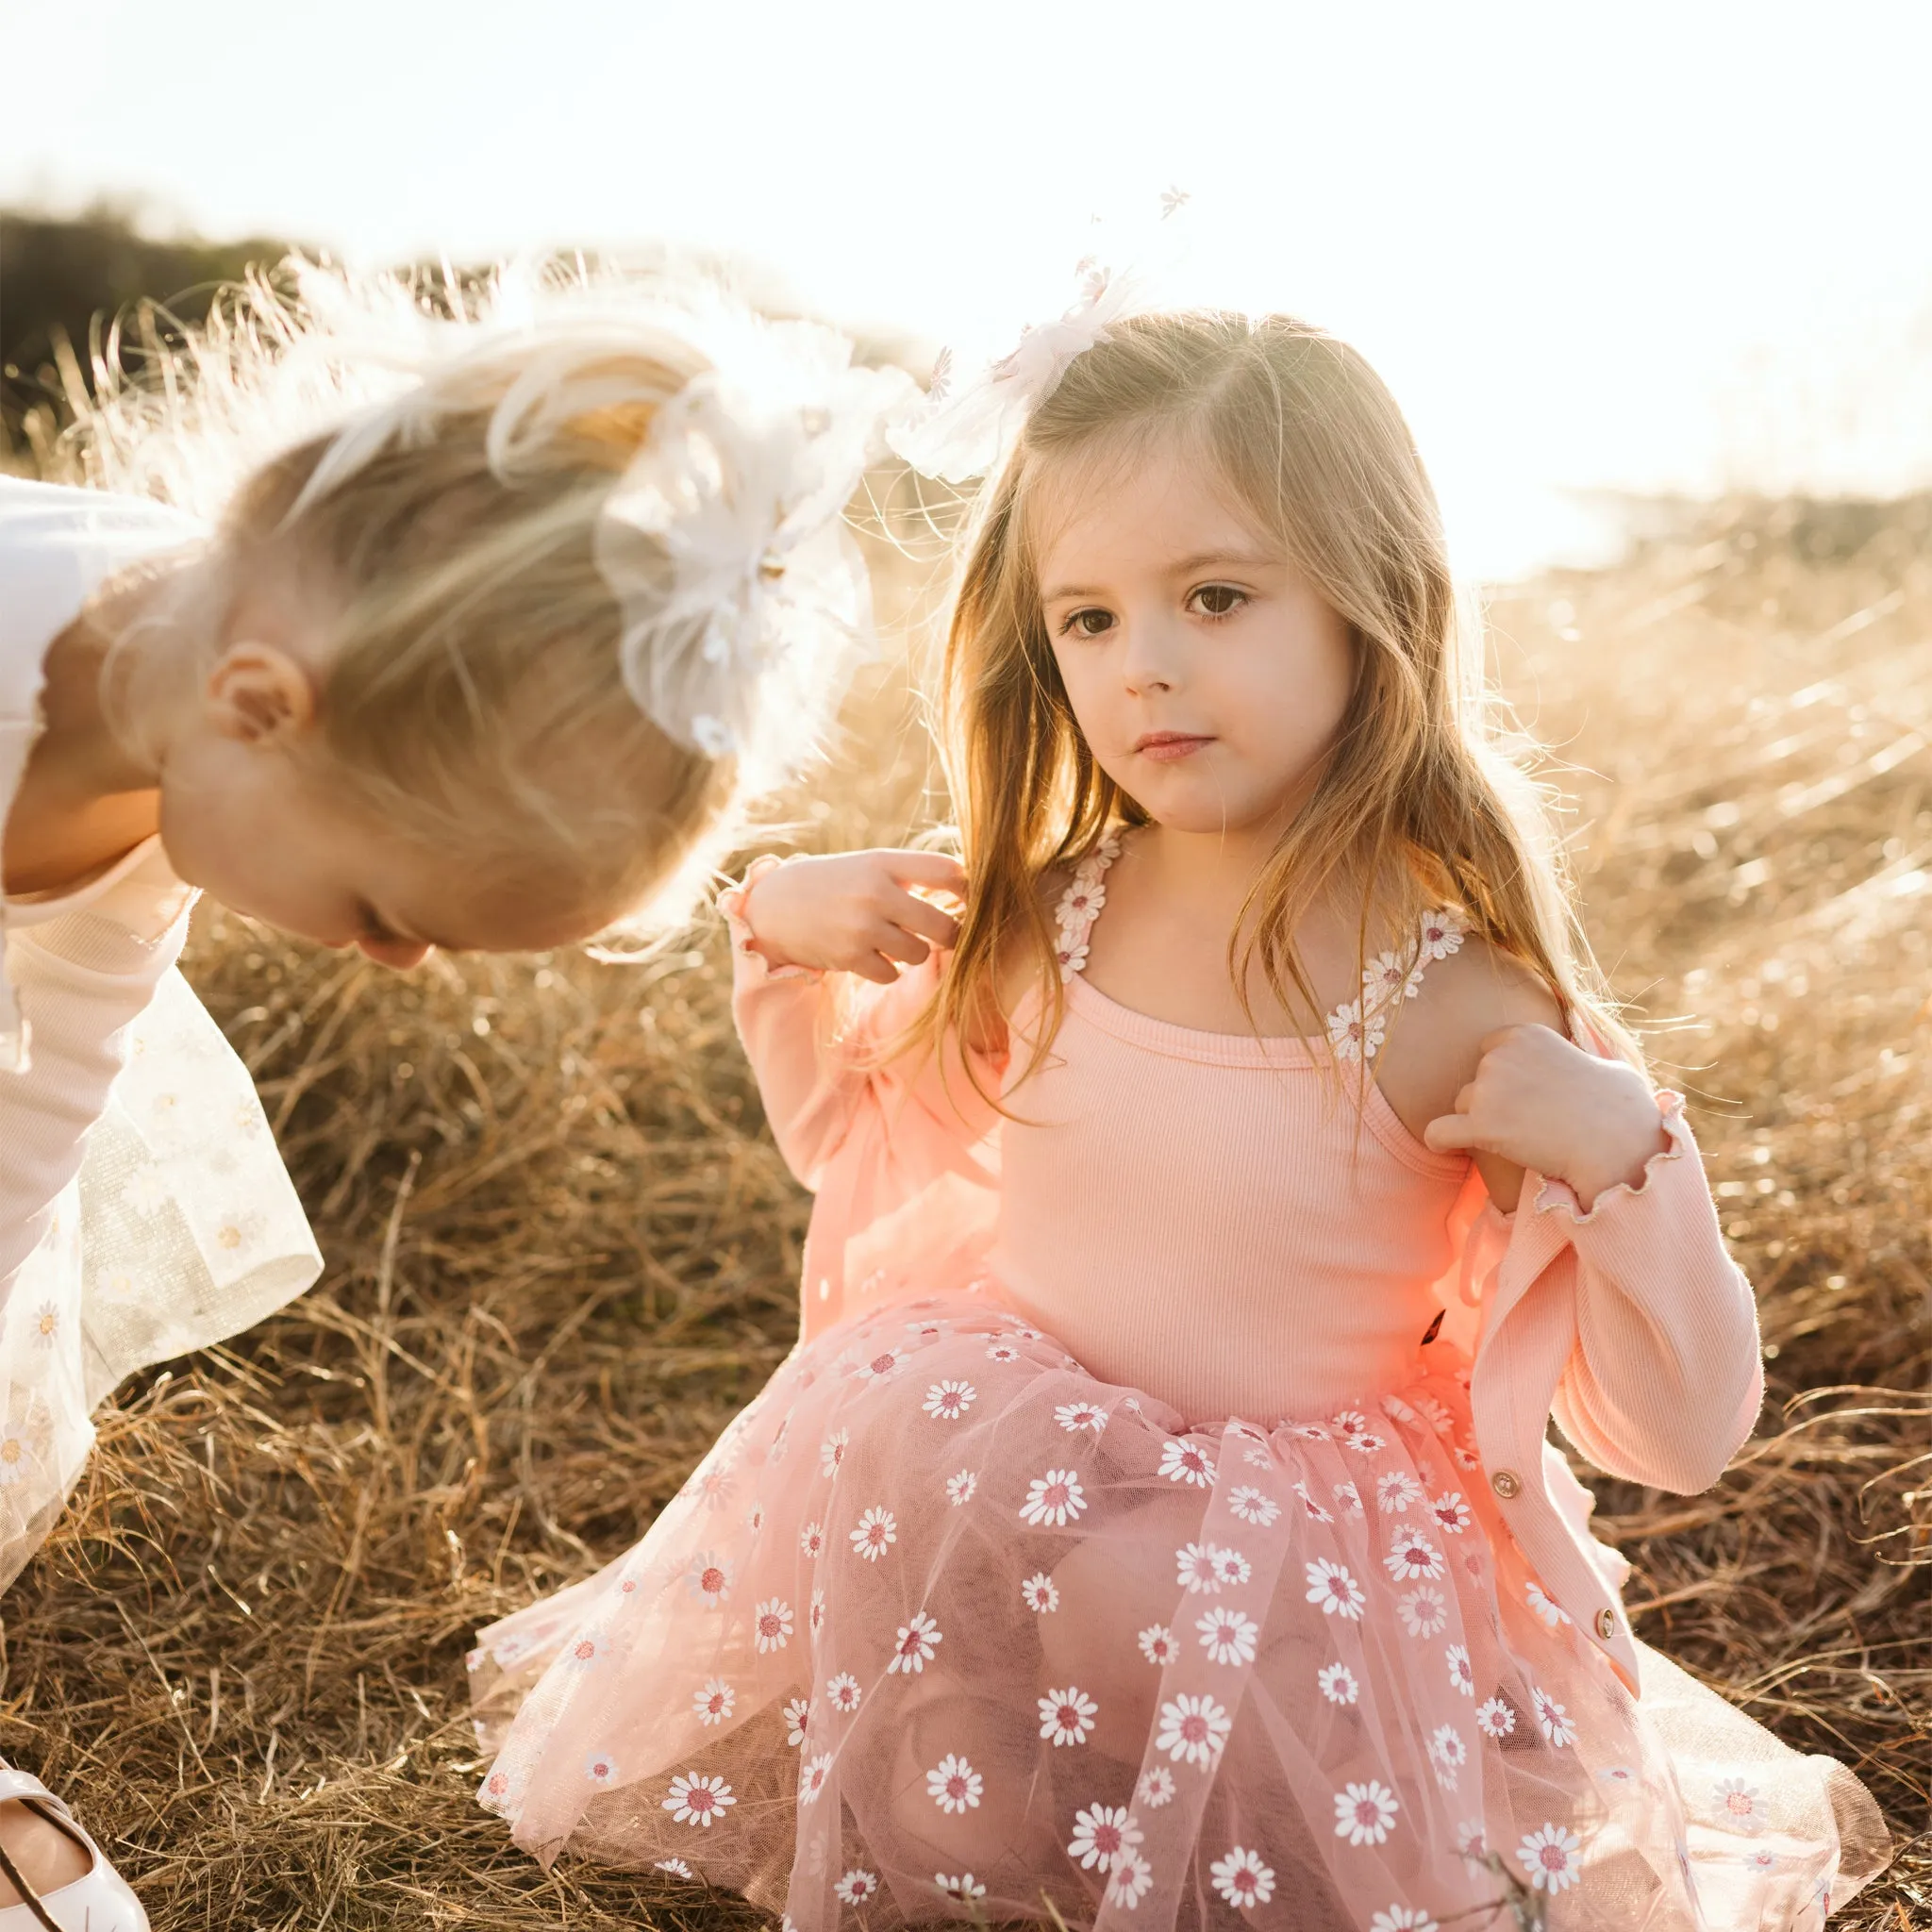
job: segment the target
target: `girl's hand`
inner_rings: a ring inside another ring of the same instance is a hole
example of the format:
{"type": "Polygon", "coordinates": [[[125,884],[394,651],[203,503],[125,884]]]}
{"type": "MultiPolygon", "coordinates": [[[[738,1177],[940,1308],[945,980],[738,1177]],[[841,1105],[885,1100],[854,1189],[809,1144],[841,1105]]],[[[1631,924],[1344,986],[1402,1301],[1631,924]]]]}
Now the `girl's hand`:
{"type": "Polygon", "coordinates": [[[892,984],[900,964],[924,963],[934,947],[951,947],[958,938],[958,921],[918,892],[937,891],[963,899],[967,876],[958,861],[942,855],[910,850],[872,850],[826,857],[791,859],[758,875],[744,897],[743,913],[758,950],[769,963],[848,972],[880,984],[892,984]]]}
{"type": "Polygon", "coordinates": [[[1568,1183],[1587,1214],[1601,1193],[1621,1183],[1639,1184],[1649,1158],[1671,1146],[1649,1088],[1635,1068],[1585,1052],[1547,1026],[1515,1024],[1484,1036],[1474,1077],[1457,1093],[1453,1111],[1429,1123],[1423,1139],[1435,1151],[1469,1149],[1568,1183]]]}

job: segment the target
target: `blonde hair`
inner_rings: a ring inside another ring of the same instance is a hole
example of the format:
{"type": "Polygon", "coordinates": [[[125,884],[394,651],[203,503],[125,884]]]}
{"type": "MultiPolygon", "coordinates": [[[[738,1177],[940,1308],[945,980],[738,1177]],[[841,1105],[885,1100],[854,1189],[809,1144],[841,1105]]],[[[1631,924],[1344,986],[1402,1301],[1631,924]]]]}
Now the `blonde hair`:
{"type": "Polygon", "coordinates": [[[1034,509],[1041,480],[1069,460],[1179,435],[1215,465],[1239,501],[1346,623],[1356,657],[1355,688],[1316,786],[1255,881],[1229,943],[1229,968],[1244,1006],[1254,967],[1283,1006],[1323,1015],[1292,937],[1325,888],[1354,875],[1362,882],[1357,964],[1365,964],[1376,916],[1414,922],[1426,908],[1457,905],[1481,938],[1529,967],[1579,1024],[1641,1068],[1642,1055],[1616,1014],[1579,923],[1547,795],[1532,777],[1482,676],[1477,632],[1457,606],[1437,502],[1407,425],[1386,388],[1360,355],[1325,332],[1287,317],[1170,312],[1111,324],[1107,338],[1075,358],[1039,406],[980,509],[950,627],[942,685],[943,737],[971,886],[958,941],[929,1023],[979,1034],[999,1020],[1001,976],[1016,955],[1036,977],[1047,1003],[1031,1066],[1044,1058],[1064,1002],[1041,879],[1091,853],[1111,825],[1146,824],[1146,813],[1103,771],[1076,726],[1041,611],[1034,509]]]}
{"type": "MultiPolygon", "coordinates": [[[[214,525],[214,593],[225,602],[264,572],[315,586],[326,634],[319,750],[343,794],[403,830],[492,868],[492,876],[627,912],[627,925],[675,924],[741,828],[758,775],[675,741],[646,717],[623,682],[620,603],[596,564],[599,516],[663,408],[711,367],[743,314],[716,291],[573,267],[500,272],[481,281],[356,273],[295,258],[218,298],[205,326],[169,343],[149,325],[145,364],[131,380],[101,368],[101,391],[56,452],[71,479],[173,502],[214,525]]],[[[141,673],[132,671],[119,708],[138,736],[141,673]]],[[[223,613],[205,608],[176,614],[210,638],[223,613]]]]}

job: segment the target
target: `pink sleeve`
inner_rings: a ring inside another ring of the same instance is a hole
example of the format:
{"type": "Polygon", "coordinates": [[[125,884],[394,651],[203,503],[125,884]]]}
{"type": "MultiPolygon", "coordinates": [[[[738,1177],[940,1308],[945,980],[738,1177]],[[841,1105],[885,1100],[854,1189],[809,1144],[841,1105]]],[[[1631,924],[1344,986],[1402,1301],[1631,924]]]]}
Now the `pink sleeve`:
{"type": "Polygon", "coordinates": [[[734,972],[733,1014],[777,1143],[795,1177],[816,1191],[832,1159],[862,1122],[887,1129],[903,1155],[925,1148],[937,1166],[947,1166],[989,1130],[998,1116],[975,1087],[997,1093],[1001,1067],[986,1055],[972,1055],[949,1039],[937,1049],[887,1057],[883,1051],[915,1024],[936,993],[945,956],[937,952],[920,966],[906,968],[891,987],[879,987],[848,975],[789,966],[774,968],[758,954],[744,902],[761,869],[755,865],[744,882],[723,892],[718,902],[730,928],[734,972]]]}
{"type": "Polygon", "coordinates": [[[1524,1205],[1513,1215],[1487,1215],[1491,1239],[1507,1234],[1492,1277],[1484,1286],[1484,1345],[1507,1324],[1519,1335],[1514,1360],[1548,1359],[1557,1379],[1549,1410],[1575,1448],[1610,1474],[1685,1495],[1712,1487],[1755,1426],[1765,1393],[1757,1300],[1726,1248],[1678,1093],[1659,1093],[1657,1104],[1670,1145],[1647,1160],[1640,1182],[1610,1188],[1586,1214],[1566,1181],[1524,1177],[1524,1205]]]}

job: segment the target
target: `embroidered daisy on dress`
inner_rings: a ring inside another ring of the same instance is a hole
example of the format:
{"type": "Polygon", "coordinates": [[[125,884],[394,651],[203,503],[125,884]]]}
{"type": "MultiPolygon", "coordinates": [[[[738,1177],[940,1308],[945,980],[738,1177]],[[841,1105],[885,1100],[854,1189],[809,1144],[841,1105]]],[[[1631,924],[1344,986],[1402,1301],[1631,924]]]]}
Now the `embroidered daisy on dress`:
{"type": "Polygon", "coordinates": [[[1055,1411],[1056,1420],[1063,1429],[1071,1433],[1086,1428],[1098,1436],[1107,1427],[1108,1413],[1091,1403],[1077,1402],[1058,1406],[1055,1411]]]}
{"type": "Polygon", "coordinates": [[[1148,1661],[1158,1667],[1164,1667],[1173,1661],[1178,1653],[1174,1634],[1167,1626],[1157,1624],[1140,1631],[1138,1638],[1139,1647],[1148,1661]]]}
{"type": "Polygon", "coordinates": [[[1252,1574],[1252,1564],[1242,1552],[1228,1546],[1209,1545],[1209,1554],[1215,1574],[1220,1582],[1230,1587],[1238,1587],[1248,1583],[1252,1574]]]}
{"type": "Polygon", "coordinates": [[[1442,959],[1459,951],[1464,938],[1470,928],[1468,919],[1453,908],[1439,908],[1423,916],[1420,928],[1420,963],[1442,959]]]}
{"type": "Polygon", "coordinates": [[[822,1525],[814,1521],[804,1525],[800,1537],[800,1552],[808,1558],[816,1559],[824,1551],[825,1541],[822,1525]]]}
{"type": "Polygon", "coordinates": [[[983,1779],[963,1755],[948,1754],[926,1775],[927,1793],[943,1813],[960,1813],[979,1806],[983,1790],[983,1779]]]}
{"type": "Polygon", "coordinates": [[[1097,1803],[1076,1812],[1072,1841],[1066,1846],[1066,1855],[1085,1869],[1111,1873],[1122,1858],[1130,1856],[1144,1837],[1132,1814],[1124,1807],[1114,1807],[1097,1803]]]}
{"type": "Polygon", "coordinates": [[[843,1874],[834,1887],[835,1894],[845,1904],[857,1907],[869,1901],[879,1890],[879,1881],[874,1874],[861,1868],[855,1868],[843,1874]]]}
{"type": "Polygon", "coordinates": [[[935,1384],[928,1390],[923,1404],[924,1412],[938,1421],[958,1421],[976,1399],[976,1391],[971,1383],[960,1380],[945,1380],[935,1384]]]}
{"type": "Polygon", "coordinates": [[[1138,1779],[1135,1789],[1136,1801],[1152,1809],[1159,1809],[1174,1797],[1177,1788],[1173,1773],[1165,1767],[1158,1766],[1144,1771],[1138,1779]]]}
{"type": "Polygon", "coordinates": [[[1224,1665],[1248,1664],[1255,1661],[1259,1632],[1257,1624],[1242,1613],[1231,1608],[1216,1607],[1197,1619],[1196,1627],[1203,1647],[1211,1660],[1224,1665]]]}
{"type": "Polygon", "coordinates": [[[807,1731],[812,1710],[812,1701],[806,1697],[796,1697],[787,1702],[782,1708],[782,1717],[787,1726],[787,1742],[792,1749],[801,1748],[806,1740],[807,1731]]]}
{"type": "Polygon", "coordinates": [[[1376,1496],[1379,1512],[1386,1514],[1398,1514],[1406,1512],[1412,1502],[1423,1501],[1425,1492],[1422,1485],[1407,1472],[1397,1471],[1383,1474],[1376,1482],[1376,1496]]]}
{"type": "Polygon", "coordinates": [[[1525,1597],[1529,1607],[1548,1627],[1555,1629],[1559,1624],[1572,1623],[1572,1619],[1534,1580],[1525,1583],[1525,1597]]]}
{"type": "Polygon", "coordinates": [[[1556,1748],[1561,1748],[1573,1743],[1576,1736],[1575,1723],[1567,1715],[1566,1707],[1540,1689],[1533,1689],[1533,1698],[1540,1729],[1546,1741],[1556,1748]]]}
{"type": "Polygon", "coordinates": [[[1019,1512],[1024,1521],[1035,1526],[1061,1526],[1077,1520],[1086,1508],[1086,1499],[1076,1473],[1071,1470],[1050,1469],[1042,1475],[1031,1480],[1027,1496],[1019,1512]]]}
{"type": "Polygon", "coordinates": [[[1371,1923],[1370,1932],[1441,1932],[1438,1922],[1422,1908],[1408,1908],[1396,1902],[1383,1911],[1376,1911],[1371,1923]]]}
{"type": "MultiPolygon", "coordinates": [[[[1234,1489],[1229,1497],[1229,1509],[1241,1521],[1265,1528],[1273,1526],[1280,1514],[1280,1504],[1257,1488],[1245,1485],[1234,1489]]],[[[1296,1484],[1306,1504],[1308,1500],[1305,1489],[1296,1484]]]]}
{"type": "Polygon", "coordinates": [[[824,1688],[827,1700],[834,1709],[847,1715],[857,1711],[862,1700],[862,1690],[858,1679],[850,1672],[841,1672],[828,1680],[824,1688]]]}
{"type": "Polygon", "coordinates": [[[1324,1696],[1332,1703],[1341,1706],[1355,1705],[1359,1695],[1359,1682],[1344,1664],[1336,1662],[1323,1668],[1317,1674],[1318,1685],[1324,1696]]]}
{"type": "Polygon", "coordinates": [[[662,1807],[672,1812],[675,1823],[708,1828],[738,1801],[729,1784],[723,1777],[687,1773],[673,1779],[662,1807]]]}
{"type": "Polygon", "coordinates": [[[849,1433],[841,1429],[827,1437],[821,1444],[821,1457],[822,1474],[827,1477],[833,1477],[841,1464],[849,1443],[849,1433]]]}
{"type": "Polygon", "coordinates": [[[1186,1441],[1171,1440],[1163,1444],[1158,1473],[1172,1481],[1204,1489],[1210,1488],[1215,1480],[1215,1465],[1209,1457],[1196,1445],[1186,1441]]]}
{"type": "Polygon", "coordinates": [[[1475,1716],[1479,1728],[1491,1739],[1499,1740],[1512,1733],[1517,1723],[1516,1712],[1509,1704],[1499,1695],[1489,1699],[1476,1709],[1475,1716]]]}
{"type": "Polygon", "coordinates": [[[1441,1577],[1446,1566],[1442,1553],[1418,1532],[1406,1530],[1400,1533],[1383,1560],[1391,1579],[1398,1582],[1425,1578],[1432,1580],[1441,1577]]]}
{"type": "Polygon", "coordinates": [[[1419,964],[1405,961],[1392,952],[1385,950],[1365,967],[1362,974],[1362,999],[1365,1004],[1377,1008],[1395,1003],[1404,998],[1414,998],[1419,992],[1423,977],[1419,964]]]}
{"type": "Polygon", "coordinates": [[[1337,1837],[1346,1838],[1355,1846],[1384,1843],[1393,1829],[1401,1808],[1394,1792],[1378,1780],[1371,1779],[1362,1783],[1351,1782],[1334,1795],[1337,1837]]]}
{"type": "Polygon", "coordinates": [[[1056,1747],[1084,1743],[1093,1725],[1098,1707],[1096,1703],[1074,1685],[1062,1690],[1050,1690],[1046,1695],[1037,1700],[1041,1739],[1051,1740],[1056,1747]]]}
{"type": "Polygon", "coordinates": [[[1021,1586],[1023,1600],[1036,1614],[1044,1614],[1057,1610],[1059,1603],[1059,1593],[1057,1586],[1045,1573],[1040,1571],[1023,1581],[1021,1586]]]}
{"type": "Polygon", "coordinates": [[[1106,1900],[1132,1911],[1152,1886],[1153,1869],[1146,1858],[1130,1852],[1117,1861],[1109,1875],[1105,1894],[1106,1900]]]}
{"type": "Polygon", "coordinates": [[[1730,1827],[1753,1834],[1762,1831],[1767,1822],[1758,1789],[1741,1777],[1733,1775],[1719,1782],[1713,1790],[1713,1803],[1724,1823],[1730,1827]]]}
{"type": "Polygon", "coordinates": [[[1460,1535],[1467,1531],[1473,1520],[1471,1509],[1458,1492],[1450,1491],[1434,1499],[1430,1506],[1429,1513],[1442,1532],[1449,1535],[1460,1535]]]}
{"type": "Polygon", "coordinates": [[[826,1616],[826,1598],[823,1589],[814,1589],[808,1610],[808,1627],[815,1637],[824,1626],[826,1616]]]}
{"type": "Polygon", "coordinates": [[[655,1861],[654,1868],[664,1873],[689,1880],[693,1879],[695,1875],[691,1866],[682,1858],[673,1857],[655,1861]]]}
{"type": "Polygon", "coordinates": [[[876,1563],[886,1551],[896,1542],[896,1520],[891,1511],[882,1506],[876,1506],[866,1510],[859,1520],[858,1525],[848,1534],[854,1552],[867,1560],[876,1563]]]}
{"type": "Polygon", "coordinates": [[[960,1507],[970,1501],[976,1490],[978,1477],[975,1472],[963,1470],[947,1478],[945,1487],[948,1502],[955,1507],[960,1507]]]}
{"type": "Polygon", "coordinates": [[[1372,1059],[1383,1045],[1386,1035],[1386,1020],[1379,1010],[1371,1010],[1364,1014],[1362,999],[1357,998],[1336,1008],[1326,1018],[1327,1040],[1336,1058],[1344,1063],[1363,1064],[1372,1059]]]}
{"type": "Polygon", "coordinates": [[[896,1375],[908,1358],[907,1350],[895,1346],[874,1356],[861,1365],[859,1373],[863,1378],[872,1381],[886,1381],[896,1375]]]}
{"type": "Polygon", "coordinates": [[[1215,1558],[1219,1554],[1216,1545],[1189,1542],[1176,1551],[1176,1582],[1192,1593],[1218,1593],[1222,1585],[1215,1558]]]}
{"type": "Polygon", "coordinates": [[[806,1762],[801,1769],[797,1802],[803,1807],[811,1806],[821,1794],[829,1779],[832,1758],[831,1754],[818,1754],[806,1762]]]}
{"type": "Polygon", "coordinates": [[[761,1654],[785,1649],[793,1631],[793,1613],[789,1604],[774,1597],[756,1606],[754,1626],[757,1650],[761,1654]]]}
{"type": "Polygon", "coordinates": [[[1364,1506],[1357,1485],[1352,1482],[1344,1482],[1334,1486],[1331,1494],[1346,1514],[1357,1517],[1364,1516],[1364,1506]]]}
{"type": "Polygon", "coordinates": [[[585,1774],[589,1782],[599,1787],[608,1787],[614,1783],[618,1774],[617,1763],[606,1753],[594,1753],[586,1760],[585,1774]]]}
{"type": "Polygon", "coordinates": [[[1424,1586],[1403,1595],[1398,1601],[1398,1609],[1406,1627],[1412,1636],[1424,1639],[1433,1638],[1446,1628],[1448,1621],[1447,1605],[1441,1593],[1431,1587],[1424,1586]]]}
{"type": "Polygon", "coordinates": [[[1292,1491],[1301,1501],[1307,1518],[1318,1523],[1331,1523],[1334,1519],[1332,1513],[1314,1499],[1304,1481],[1297,1479],[1292,1486],[1292,1491]]]}
{"type": "Polygon", "coordinates": [[[1474,1697],[1474,1679],[1469,1653],[1465,1645],[1456,1644],[1448,1647],[1445,1656],[1450,1681],[1457,1690],[1466,1696],[1474,1697]]]}
{"type": "Polygon", "coordinates": [[[1438,1783],[1445,1792],[1453,1792],[1457,1788],[1461,1769],[1468,1760],[1467,1742],[1452,1724],[1444,1724],[1432,1732],[1427,1748],[1430,1760],[1435,1769],[1438,1783]]]}
{"type": "Polygon", "coordinates": [[[1580,1861],[1581,1840],[1554,1822],[1546,1822],[1539,1831],[1523,1837],[1517,1855],[1534,1889],[1555,1894],[1580,1882],[1580,1861]]]}
{"type": "Polygon", "coordinates": [[[905,1673],[910,1674],[921,1674],[925,1664],[932,1659],[937,1645],[943,1641],[943,1634],[931,1617],[923,1611],[914,1614],[907,1624],[899,1626],[895,1634],[894,1653],[888,1666],[888,1674],[905,1673]]]}
{"type": "Polygon", "coordinates": [[[1211,1863],[1209,1870],[1216,1890],[1229,1905],[1241,1908],[1269,1902],[1273,1898],[1275,1877],[1274,1872],[1262,1861],[1258,1853],[1235,1845],[1224,1858],[1211,1863]]]}
{"type": "MultiPolygon", "coordinates": [[[[599,1628],[577,1632],[563,1653],[565,1659],[574,1667],[586,1670],[603,1658],[608,1653],[609,1643],[607,1635],[599,1628]]],[[[508,1644],[498,1646],[498,1656],[501,1662],[508,1644]]]]}
{"type": "Polygon", "coordinates": [[[1338,1615],[1348,1621],[1360,1621],[1367,1598],[1346,1567],[1324,1557],[1306,1564],[1307,1601],[1320,1605],[1326,1615],[1338,1615]]]}
{"type": "Polygon", "coordinates": [[[1487,1854],[1487,1833],[1481,1821],[1466,1821],[1457,1825],[1455,1840],[1457,1852],[1472,1866],[1479,1866],[1487,1854]]]}
{"type": "Polygon", "coordinates": [[[986,1358],[995,1363],[1008,1364],[1018,1361],[1021,1357],[1019,1352],[1008,1343],[1002,1341],[996,1341],[989,1345],[986,1351],[986,1358]]]}
{"type": "Polygon", "coordinates": [[[1219,1757],[1232,1727],[1231,1715],[1210,1696],[1183,1694],[1159,1706],[1160,1728],[1157,1736],[1156,1748],[1167,1751],[1171,1760],[1208,1768],[1219,1757]]]}
{"type": "Polygon", "coordinates": [[[986,1896],[986,1886],[976,1880],[973,1873],[967,1872],[957,1876],[936,1874],[933,1882],[941,1894],[959,1903],[969,1903],[986,1896]]]}
{"type": "Polygon", "coordinates": [[[722,1724],[731,1714],[735,1706],[735,1691],[728,1683],[716,1678],[708,1680],[701,1690],[693,1694],[692,1707],[701,1724],[707,1727],[722,1724]]]}

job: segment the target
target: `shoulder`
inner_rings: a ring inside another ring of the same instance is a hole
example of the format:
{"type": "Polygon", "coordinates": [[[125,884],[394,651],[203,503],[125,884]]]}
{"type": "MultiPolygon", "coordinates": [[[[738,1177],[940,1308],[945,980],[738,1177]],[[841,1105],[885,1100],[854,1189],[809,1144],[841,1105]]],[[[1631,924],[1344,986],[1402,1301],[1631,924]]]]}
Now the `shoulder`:
{"type": "Polygon", "coordinates": [[[1378,1081],[1397,1113],[1414,1132],[1453,1108],[1456,1095],[1474,1075],[1486,1037],[1510,1025],[1532,1024],[1565,1033],[1561,1008],[1547,983],[1524,961],[1471,933],[1453,953],[1427,962],[1415,996],[1402,1002],[1376,1068],[1378,1081]]]}

